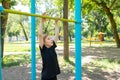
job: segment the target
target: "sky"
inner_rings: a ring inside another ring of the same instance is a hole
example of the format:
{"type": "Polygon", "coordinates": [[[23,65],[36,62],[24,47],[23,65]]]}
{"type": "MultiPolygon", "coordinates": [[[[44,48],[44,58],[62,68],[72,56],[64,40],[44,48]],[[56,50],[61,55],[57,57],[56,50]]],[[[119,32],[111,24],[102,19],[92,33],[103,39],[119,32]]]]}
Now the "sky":
{"type": "Polygon", "coordinates": [[[20,3],[17,4],[19,5],[14,6],[15,10],[19,10],[25,12],[30,12],[30,11],[28,6],[25,6],[20,3]]]}
{"type": "MultiPolygon", "coordinates": [[[[14,5],[15,10],[18,10],[24,12],[30,12],[30,10],[28,6],[23,5],[20,3],[18,3],[15,7],[14,5]]],[[[43,14],[42,13],[46,12],[46,5],[42,4],[44,5],[38,6],[36,4],[36,6],[39,11],[37,13],[43,14]]]]}

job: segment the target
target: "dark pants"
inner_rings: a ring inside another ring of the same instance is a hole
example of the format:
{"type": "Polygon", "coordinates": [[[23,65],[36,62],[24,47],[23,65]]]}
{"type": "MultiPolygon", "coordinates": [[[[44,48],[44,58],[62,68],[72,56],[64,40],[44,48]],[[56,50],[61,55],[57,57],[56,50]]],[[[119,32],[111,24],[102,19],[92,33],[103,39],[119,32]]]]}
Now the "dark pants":
{"type": "Polygon", "coordinates": [[[57,80],[57,79],[56,75],[55,77],[48,79],[41,79],[44,80],[57,80]]]}

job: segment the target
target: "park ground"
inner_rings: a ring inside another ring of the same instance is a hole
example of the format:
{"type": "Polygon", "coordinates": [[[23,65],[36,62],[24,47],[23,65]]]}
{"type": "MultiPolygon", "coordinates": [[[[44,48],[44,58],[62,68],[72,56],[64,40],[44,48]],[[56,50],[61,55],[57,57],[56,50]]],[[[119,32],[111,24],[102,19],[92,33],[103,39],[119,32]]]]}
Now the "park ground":
{"type": "MultiPolygon", "coordinates": [[[[82,44],[82,76],[82,80],[120,80],[120,57],[119,59],[120,53],[120,49],[118,48],[116,48],[115,44],[107,43],[108,44],[103,44],[101,45],[97,43],[98,44],[92,44],[92,46],[89,46],[89,43],[85,44],[82,44]]],[[[58,76],[58,80],[74,80],[75,78],[75,64],[74,57],[75,59],[74,52],[75,49],[73,45],[71,45],[70,48],[70,60],[68,61],[64,61],[62,57],[63,53],[63,48],[62,46],[58,46],[56,49],[56,50],[58,54],[58,58],[61,70],[61,74],[59,75],[58,76]]],[[[3,68],[3,80],[30,80],[31,78],[31,64],[29,63],[27,63],[27,58],[25,65],[24,63],[18,66],[6,67],[3,68]]],[[[40,75],[42,67],[41,64],[42,64],[40,56],[38,50],[36,69],[37,76],[36,77],[37,80],[40,80],[40,75]]],[[[11,52],[5,52],[6,55],[10,55],[14,53],[11,52]]],[[[22,55],[27,55],[27,53],[22,53],[22,55]]],[[[15,52],[14,54],[18,53],[18,54],[22,52],[15,52]]]]}

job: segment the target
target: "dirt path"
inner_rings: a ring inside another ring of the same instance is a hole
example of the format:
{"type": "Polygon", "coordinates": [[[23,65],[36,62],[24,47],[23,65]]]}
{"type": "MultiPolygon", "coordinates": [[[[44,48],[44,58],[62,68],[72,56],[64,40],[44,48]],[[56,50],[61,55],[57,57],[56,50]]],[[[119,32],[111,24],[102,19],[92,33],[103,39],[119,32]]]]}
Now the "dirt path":
{"type": "Polygon", "coordinates": [[[105,48],[101,47],[97,48],[99,47],[84,47],[82,51],[83,52],[82,59],[83,64],[82,65],[82,71],[83,69],[82,75],[82,79],[85,80],[120,80],[120,70],[115,69],[113,70],[107,70],[103,71],[101,68],[93,66],[90,62],[91,62],[99,58],[111,59],[115,59],[120,60],[120,50],[119,48],[111,47],[108,48],[104,47],[105,48]],[[88,69],[88,67],[95,68],[93,69],[92,70],[92,71],[88,69]]]}
{"type": "MultiPolygon", "coordinates": [[[[112,47],[107,48],[103,47],[105,48],[91,47],[83,47],[82,50],[82,77],[83,80],[120,80],[120,70],[118,71],[109,71],[111,72],[106,71],[102,71],[96,68],[96,69],[92,71],[94,72],[92,72],[88,70],[87,70],[86,66],[92,66],[89,63],[99,58],[113,58],[120,59],[119,56],[120,58],[120,49],[116,48],[112,48],[112,47]]],[[[22,66],[16,66],[8,68],[4,68],[3,71],[3,80],[30,80],[31,78],[31,68],[30,66],[32,65],[24,65],[22,66]]],[[[65,70],[61,70],[61,74],[58,76],[58,80],[74,80],[74,73],[70,72],[68,72],[65,70]]],[[[40,80],[41,71],[42,67],[41,64],[41,60],[37,60],[36,69],[37,75],[36,73],[37,77],[36,75],[36,80],[40,80]]],[[[57,49],[58,55],[62,55],[63,51],[63,48],[62,47],[58,47],[57,49]]],[[[74,56],[74,47],[71,47],[70,50],[70,56],[74,56]]]]}
{"type": "MultiPolygon", "coordinates": [[[[3,69],[3,80],[31,80],[31,67],[30,66],[32,65],[26,65],[22,66],[15,66],[8,68],[7,67],[3,69]]],[[[61,70],[61,74],[59,75],[58,76],[58,80],[74,80],[73,77],[74,79],[74,74],[72,73],[66,73],[65,71],[61,70]]],[[[41,80],[41,71],[42,67],[41,64],[42,66],[40,59],[38,62],[37,60],[36,71],[36,80],[41,80]]]]}
{"type": "MultiPolygon", "coordinates": [[[[27,64],[20,66],[16,66],[3,68],[2,72],[3,74],[3,80],[31,80],[31,64],[27,64]]],[[[74,80],[74,73],[70,71],[66,66],[66,68],[62,68],[64,67],[60,65],[61,69],[61,74],[58,75],[58,80],[74,80]]],[[[36,80],[41,80],[41,74],[42,64],[41,59],[39,59],[37,60],[36,69],[36,80]]],[[[57,50],[58,56],[64,55],[62,54],[63,52],[63,48],[61,47],[59,47],[55,50],[57,50]]],[[[14,52],[9,52],[11,53],[6,53],[6,55],[13,54],[13,53],[14,52]]],[[[24,54],[30,54],[28,52],[24,54]]],[[[16,54],[16,52],[14,53],[15,54],[16,54]]],[[[20,51],[19,54],[21,53],[20,51]]]]}

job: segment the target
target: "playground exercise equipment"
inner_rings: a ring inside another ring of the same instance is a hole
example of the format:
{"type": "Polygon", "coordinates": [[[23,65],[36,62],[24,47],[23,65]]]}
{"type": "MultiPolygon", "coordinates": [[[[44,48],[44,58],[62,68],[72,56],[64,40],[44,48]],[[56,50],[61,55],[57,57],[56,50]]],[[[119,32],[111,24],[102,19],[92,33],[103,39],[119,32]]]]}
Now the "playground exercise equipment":
{"type": "MultiPolygon", "coordinates": [[[[75,76],[75,80],[82,80],[82,74],[81,59],[81,53],[82,55],[81,46],[81,20],[82,22],[81,17],[81,0],[74,0],[75,2],[75,20],[71,20],[67,19],[59,18],[60,21],[64,21],[71,22],[75,23],[75,68],[76,66],[75,71],[76,71],[75,76]]],[[[36,23],[35,17],[39,17],[44,18],[51,19],[55,20],[58,19],[58,18],[46,16],[38,15],[40,14],[35,14],[35,8],[36,10],[35,5],[36,0],[31,0],[31,13],[23,12],[18,11],[9,9],[4,9],[1,5],[0,8],[0,13],[3,12],[9,13],[22,15],[31,16],[31,56],[32,60],[31,65],[32,66],[31,71],[31,80],[36,80],[36,59],[35,54],[36,52],[35,47],[36,45],[35,40],[36,42],[35,37],[36,34],[35,33],[35,28],[36,24],[35,21],[36,23]]],[[[2,64],[1,55],[1,46],[0,48],[0,80],[2,80],[2,71],[1,62],[2,64]]],[[[1,24],[0,26],[0,32],[1,34],[1,24]]],[[[0,41],[0,47],[1,45],[1,40],[0,41]]],[[[0,34],[0,39],[1,39],[1,35],[0,34]]]]}
{"type": "Polygon", "coordinates": [[[32,16],[37,17],[50,19],[54,20],[59,19],[61,21],[71,22],[75,23],[77,21],[68,19],[60,18],[53,17],[40,15],[38,14],[34,14],[26,12],[22,12],[15,10],[7,9],[3,9],[1,6],[1,9],[3,12],[15,14],[23,15],[28,16],[32,16]]]}
{"type": "MultiPolygon", "coordinates": [[[[2,40],[1,27],[1,17],[0,20],[0,80],[2,80],[2,73],[1,75],[2,69],[1,70],[2,61],[1,54],[2,50],[1,43],[2,45],[2,40]]],[[[1,16],[1,12],[0,14],[1,16]]]]}

